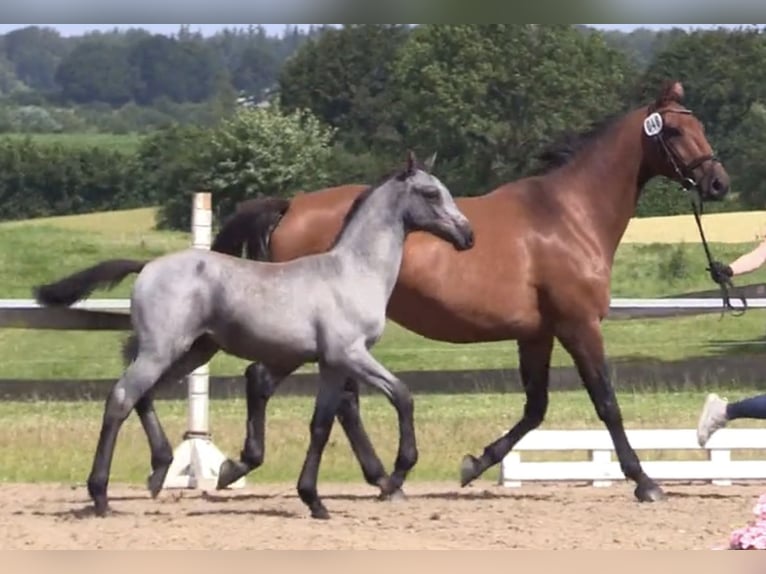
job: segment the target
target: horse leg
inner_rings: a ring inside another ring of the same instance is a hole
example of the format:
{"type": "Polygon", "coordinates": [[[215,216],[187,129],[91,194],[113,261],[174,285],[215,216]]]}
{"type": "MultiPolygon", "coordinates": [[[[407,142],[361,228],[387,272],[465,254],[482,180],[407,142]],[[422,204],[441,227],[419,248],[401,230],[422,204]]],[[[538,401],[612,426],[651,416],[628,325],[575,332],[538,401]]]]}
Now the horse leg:
{"type": "Polygon", "coordinates": [[[153,392],[149,391],[135,404],[135,409],[148,440],[150,451],[152,472],[147,479],[147,486],[153,498],[159,494],[167,472],[173,460],[173,449],[161,424],[154,407],[153,392]]]}
{"type": "Polygon", "coordinates": [[[548,394],[550,363],[553,345],[553,335],[546,335],[533,340],[520,340],[518,344],[520,361],[520,375],[526,397],[526,401],[522,418],[504,435],[485,447],[482,455],[478,458],[469,454],[464,457],[461,466],[461,485],[465,486],[477,478],[489,468],[500,462],[527,433],[536,428],[543,422],[548,406],[548,394]]]}
{"type": "Polygon", "coordinates": [[[342,359],[343,368],[347,370],[348,375],[365,383],[381,391],[386,396],[397,412],[399,430],[399,440],[398,451],[393,471],[388,479],[383,479],[379,484],[382,496],[391,496],[401,488],[408,473],[417,462],[418,455],[414,425],[414,403],[410,392],[406,385],[375,360],[366,347],[359,346],[351,349],[350,353],[342,359]]]}
{"type": "Polygon", "coordinates": [[[106,400],[100,433],[91,471],[87,482],[88,492],[94,502],[96,516],[104,516],[108,509],[107,487],[117,436],[124,421],[143,396],[152,389],[167,367],[167,363],[158,357],[148,356],[139,356],[127,369],[115,385],[106,400]]]}
{"type": "Polygon", "coordinates": [[[260,363],[251,363],[245,371],[247,416],[246,421],[246,435],[239,462],[228,458],[221,463],[216,488],[223,489],[263,464],[265,450],[265,423],[267,403],[278,387],[297,367],[279,369],[260,363]]]}
{"type": "MultiPolygon", "coordinates": [[[[265,423],[267,403],[283,380],[296,369],[277,369],[261,363],[253,363],[245,370],[247,414],[245,442],[238,461],[229,458],[223,462],[219,470],[217,489],[223,489],[262,464],[265,456],[265,423]]],[[[362,470],[365,480],[371,485],[380,487],[387,480],[388,476],[365,431],[359,415],[358,398],[358,384],[352,379],[347,379],[337,415],[362,470]]],[[[402,495],[399,490],[391,496],[402,495]]]]}
{"type": "Polygon", "coordinates": [[[335,415],[337,411],[342,397],[344,376],[342,372],[320,362],[320,387],[316,397],[314,410],[310,426],[310,442],[299,478],[297,488],[300,498],[310,508],[312,518],[323,519],[329,519],[329,513],[320,498],[317,491],[317,478],[322,455],[333,426],[335,415]]]}
{"type": "MultiPolygon", "coordinates": [[[[150,446],[152,472],[147,480],[147,487],[153,499],[161,492],[166,477],[173,460],[173,450],[156,413],[153,402],[153,390],[143,396],[136,404],[135,409],[143,427],[150,446]]],[[[200,366],[205,364],[215,355],[219,348],[213,339],[206,334],[195,340],[190,349],[164,372],[157,383],[157,387],[172,382],[178,381],[200,366]]]]}
{"type": "Polygon", "coordinates": [[[662,489],[643,471],[639,458],[629,443],[624,427],[620,408],[611,382],[609,378],[600,323],[596,321],[585,323],[571,324],[560,330],[557,337],[574,361],[579,374],[600,419],[605,425],[612,439],[623,474],[636,483],[635,496],[641,502],[657,501],[664,497],[662,489]]]}

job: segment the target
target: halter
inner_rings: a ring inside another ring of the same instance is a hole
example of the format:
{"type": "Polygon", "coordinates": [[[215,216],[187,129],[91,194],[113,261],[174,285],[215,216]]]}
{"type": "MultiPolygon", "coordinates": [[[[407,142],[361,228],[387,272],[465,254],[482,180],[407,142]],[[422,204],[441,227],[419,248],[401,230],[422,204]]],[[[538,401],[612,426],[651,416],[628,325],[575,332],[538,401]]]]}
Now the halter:
{"type": "MultiPolygon", "coordinates": [[[[701,216],[703,209],[703,203],[699,187],[699,183],[694,176],[694,171],[706,162],[721,163],[715,154],[705,154],[687,163],[680,156],[675,149],[667,140],[664,133],[664,113],[675,113],[691,115],[692,111],[686,108],[676,109],[668,109],[657,111],[652,105],[644,122],[644,133],[652,140],[658,143],[666,159],[674,170],[683,189],[688,192],[696,189],[696,193],[691,194],[691,202],[695,219],[709,266],[706,270],[711,271],[713,264],[713,259],[701,223],[701,216]]],[[[747,302],[744,296],[739,297],[743,305],[738,313],[736,308],[730,304],[729,288],[734,288],[731,279],[727,278],[721,281],[717,281],[720,287],[724,310],[728,309],[736,316],[742,315],[747,309],[747,302]]]]}

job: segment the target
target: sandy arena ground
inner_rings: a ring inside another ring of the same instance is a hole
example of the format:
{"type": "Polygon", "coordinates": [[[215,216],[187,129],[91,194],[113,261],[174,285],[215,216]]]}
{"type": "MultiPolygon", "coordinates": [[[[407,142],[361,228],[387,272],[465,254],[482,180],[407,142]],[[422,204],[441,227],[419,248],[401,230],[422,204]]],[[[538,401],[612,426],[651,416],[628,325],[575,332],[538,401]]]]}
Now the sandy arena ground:
{"type": "Polygon", "coordinates": [[[766,484],[728,486],[664,484],[668,499],[655,505],[635,503],[629,483],[618,483],[604,489],[583,485],[527,485],[514,490],[486,482],[461,489],[457,484],[406,484],[407,501],[379,502],[370,486],[354,484],[319,486],[332,517],[329,521],[312,520],[291,485],[260,485],[251,481],[245,489],[222,492],[166,491],[153,501],[143,489],[115,485],[111,488],[113,514],[103,519],[92,516],[86,490],[82,487],[25,484],[0,486],[0,548],[8,549],[420,549],[711,549],[726,544],[730,532],[752,518],[751,509],[757,497],[766,491],[766,484]]]}

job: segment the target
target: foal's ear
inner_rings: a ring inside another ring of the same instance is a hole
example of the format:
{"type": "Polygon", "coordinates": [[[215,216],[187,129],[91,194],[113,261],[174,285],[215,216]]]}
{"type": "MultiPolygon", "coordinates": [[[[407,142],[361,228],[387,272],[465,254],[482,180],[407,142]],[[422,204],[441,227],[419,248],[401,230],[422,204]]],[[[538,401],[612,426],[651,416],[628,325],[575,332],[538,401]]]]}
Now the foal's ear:
{"type": "Polygon", "coordinates": [[[409,176],[414,174],[416,169],[416,158],[414,152],[411,150],[409,150],[407,156],[405,171],[405,173],[409,176]]]}
{"type": "Polygon", "coordinates": [[[664,83],[661,91],[656,101],[656,106],[659,107],[671,102],[681,103],[684,97],[684,89],[680,81],[673,80],[669,80],[664,83]]]}
{"type": "Polygon", "coordinates": [[[437,152],[435,151],[424,163],[425,170],[430,174],[433,170],[434,165],[437,157],[437,152]]]}

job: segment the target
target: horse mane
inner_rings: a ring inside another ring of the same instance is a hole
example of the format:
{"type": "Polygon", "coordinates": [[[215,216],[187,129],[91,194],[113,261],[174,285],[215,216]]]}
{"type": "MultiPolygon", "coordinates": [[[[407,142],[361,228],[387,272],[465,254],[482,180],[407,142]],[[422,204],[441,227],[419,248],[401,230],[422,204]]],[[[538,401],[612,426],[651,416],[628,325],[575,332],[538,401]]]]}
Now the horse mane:
{"type": "Polygon", "coordinates": [[[595,121],[579,132],[567,131],[559,135],[555,140],[548,144],[536,155],[536,159],[540,166],[533,171],[533,175],[543,175],[560,168],[572,162],[581,152],[595,143],[624,115],[620,113],[616,113],[595,121]]]}
{"type": "MultiPolygon", "coordinates": [[[[402,181],[407,175],[406,170],[400,168],[392,171],[379,178],[375,184],[370,185],[355,198],[343,219],[340,229],[332,243],[330,249],[336,246],[343,236],[346,230],[359,211],[363,204],[367,201],[374,191],[390,179],[396,178],[402,181]]],[[[416,162],[415,169],[424,170],[426,169],[420,162],[416,162]]]]}

